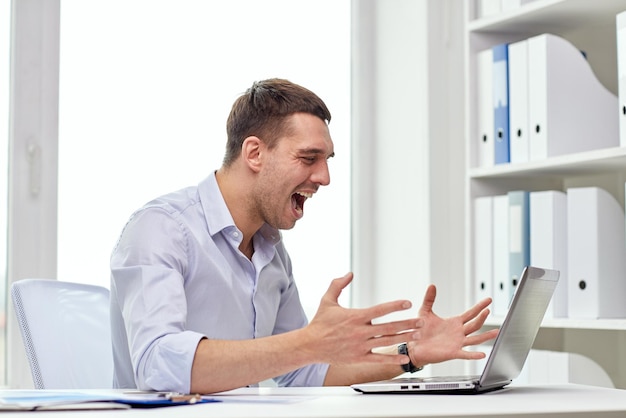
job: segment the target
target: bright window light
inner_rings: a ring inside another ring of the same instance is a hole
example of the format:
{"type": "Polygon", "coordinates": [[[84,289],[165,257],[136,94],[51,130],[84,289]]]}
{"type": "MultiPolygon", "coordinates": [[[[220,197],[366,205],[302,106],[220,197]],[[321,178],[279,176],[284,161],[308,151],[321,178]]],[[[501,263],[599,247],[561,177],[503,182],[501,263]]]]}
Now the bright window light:
{"type": "Polygon", "coordinates": [[[308,203],[305,218],[284,235],[293,262],[296,279],[307,314],[312,315],[331,279],[342,275],[349,270],[350,70],[350,0],[236,0],[226,1],[186,0],[63,0],[61,10],[58,279],[109,286],[109,256],[121,230],[131,213],[152,198],[199,182],[220,166],[226,142],[225,122],[232,103],[253,81],[273,77],[287,78],[312,90],[325,100],[333,115],[330,127],[335,144],[336,157],[331,161],[331,185],[323,189],[308,203]]]}

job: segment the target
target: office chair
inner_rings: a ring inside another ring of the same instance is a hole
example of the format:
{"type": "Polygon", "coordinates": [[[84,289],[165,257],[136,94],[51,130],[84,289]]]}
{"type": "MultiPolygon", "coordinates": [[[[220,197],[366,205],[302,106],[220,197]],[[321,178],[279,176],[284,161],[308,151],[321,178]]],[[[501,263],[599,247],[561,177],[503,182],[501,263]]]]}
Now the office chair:
{"type": "Polygon", "coordinates": [[[104,287],[46,279],[26,279],[15,282],[11,287],[11,295],[31,370],[34,386],[38,389],[90,389],[111,388],[113,380],[113,361],[109,315],[109,291],[104,287]]]}

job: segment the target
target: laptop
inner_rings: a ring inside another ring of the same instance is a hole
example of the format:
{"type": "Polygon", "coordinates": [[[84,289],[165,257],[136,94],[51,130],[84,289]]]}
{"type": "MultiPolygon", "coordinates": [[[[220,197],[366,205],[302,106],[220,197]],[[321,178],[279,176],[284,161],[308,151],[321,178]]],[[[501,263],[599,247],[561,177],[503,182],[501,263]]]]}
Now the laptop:
{"type": "Polygon", "coordinates": [[[507,313],[481,375],[471,376],[453,376],[397,378],[388,380],[351,385],[354,390],[364,393],[419,393],[463,393],[476,394],[501,389],[512,382],[521,372],[535,339],[559,278],[559,271],[528,266],[524,269],[507,313]]]}

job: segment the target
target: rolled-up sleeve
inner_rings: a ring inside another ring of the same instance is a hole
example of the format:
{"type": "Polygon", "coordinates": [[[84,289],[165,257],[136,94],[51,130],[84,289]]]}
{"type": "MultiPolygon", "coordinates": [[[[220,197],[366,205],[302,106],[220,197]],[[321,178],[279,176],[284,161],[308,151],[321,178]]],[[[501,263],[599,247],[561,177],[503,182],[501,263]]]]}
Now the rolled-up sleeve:
{"type": "Polygon", "coordinates": [[[301,387],[312,386],[323,386],[329,365],[327,364],[312,364],[278,377],[274,379],[277,385],[282,387],[283,386],[301,387]]]}
{"type": "MultiPolygon", "coordinates": [[[[186,268],[186,245],[185,231],[178,222],[161,209],[151,209],[136,213],[127,225],[113,254],[111,262],[112,286],[112,295],[120,309],[127,338],[128,349],[132,365],[116,365],[116,369],[132,367],[136,387],[145,390],[169,390],[187,393],[190,387],[191,369],[197,345],[204,335],[198,332],[186,330],[187,312],[187,303],[182,273],[186,268]]],[[[124,342],[114,341],[114,351],[117,344],[124,342]]]]}

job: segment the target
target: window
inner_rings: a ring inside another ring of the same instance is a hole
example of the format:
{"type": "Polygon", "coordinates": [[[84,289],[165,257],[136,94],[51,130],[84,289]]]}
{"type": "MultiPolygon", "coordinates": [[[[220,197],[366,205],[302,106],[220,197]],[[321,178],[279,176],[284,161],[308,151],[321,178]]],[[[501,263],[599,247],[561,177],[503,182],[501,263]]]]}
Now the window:
{"type": "MultiPolygon", "coordinates": [[[[0,297],[0,359],[6,359],[6,300],[7,280],[6,276],[7,268],[7,228],[8,168],[9,108],[9,97],[10,27],[11,2],[2,2],[0,8],[0,126],[0,172],[0,297]]],[[[4,385],[6,381],[6,364],[4,360],[0,362],[0,385],[4,385]]]]}
{"type": "Polygon", "coordinates": [[[333,115],[330,127],[335,144],[336,157],[331,160],[331,186],[324,188],[307,204],[305,216],[293,230],[283,233],[291,254],[302,301],[308,314],[312,316],[331,279],[342,275],[349,270],[350,70],[350,0],[243,0],[214,2],[199,0],[62,0],[60,62],[58,279],[109,286],[109,255],[124,224],[133,211],[154,197],[199,182],[220,165],[225,146],[225,121],[234,99],[256,80],[272,77],[286,78],[313,90],[325,100],[333,115]]]}

